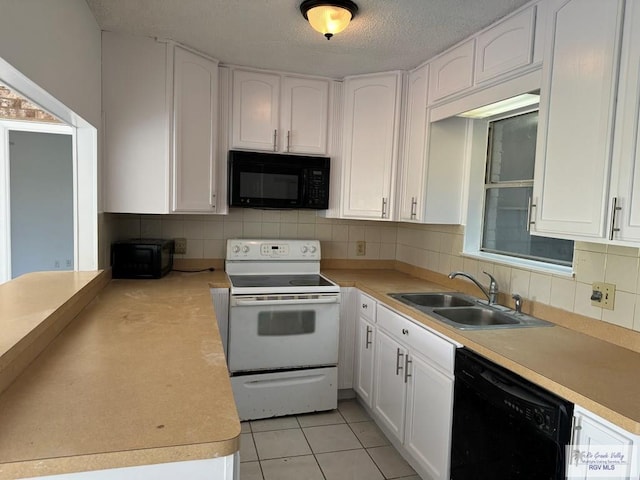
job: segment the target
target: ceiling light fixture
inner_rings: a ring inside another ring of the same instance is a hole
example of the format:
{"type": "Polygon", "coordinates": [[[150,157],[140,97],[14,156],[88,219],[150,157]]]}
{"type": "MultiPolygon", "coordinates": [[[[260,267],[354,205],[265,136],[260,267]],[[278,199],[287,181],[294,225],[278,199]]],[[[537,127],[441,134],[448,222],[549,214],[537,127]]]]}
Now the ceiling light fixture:
{"type": "Polygon", "coordinates": [[[314,29],[322,34],[329,40],[335,34],[340,32],[346,28],[351,20],[355,16],[358,11],[357,5],[351,0],[305,0],[300,6],[301,13],[314,29]]]}

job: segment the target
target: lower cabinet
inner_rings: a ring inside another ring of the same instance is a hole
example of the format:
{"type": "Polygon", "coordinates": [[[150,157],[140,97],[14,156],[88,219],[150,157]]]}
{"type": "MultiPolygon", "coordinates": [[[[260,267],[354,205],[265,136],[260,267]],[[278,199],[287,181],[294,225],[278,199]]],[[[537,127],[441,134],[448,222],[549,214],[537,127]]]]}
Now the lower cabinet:
{"type": "Polygon", "coordinates": [[[359,316],[357,359],[356,391],[363,402],[369,407],[375,421],[417,472],[425,480],[447,480],[449,475],[450,445],[453,398],[455,344],[417,324],[381,304],[377,304],[374,323],[370,317],[359,316]]]}
{"type": "Polygon", "coordinates": [[[571,480],[610,478],[623,479],[636,479],[640,476],[639,462],[637,448],[640,443],[640,436],[632,434],[611,423],[595,414],[581,407],[576,405],[574,411],[574,427],[568,459],[567,478],[571,480]]]}
{"type": "Polygon", "coordinates": [[[356,345],[355,372],[354,389],[364,403],[370,408],[372,407],[374,374],[374,351],[376,339],[375,320],[375,314],[376,302],[369,296],[359,293],[358,304],[358,315],[356,345]]]}

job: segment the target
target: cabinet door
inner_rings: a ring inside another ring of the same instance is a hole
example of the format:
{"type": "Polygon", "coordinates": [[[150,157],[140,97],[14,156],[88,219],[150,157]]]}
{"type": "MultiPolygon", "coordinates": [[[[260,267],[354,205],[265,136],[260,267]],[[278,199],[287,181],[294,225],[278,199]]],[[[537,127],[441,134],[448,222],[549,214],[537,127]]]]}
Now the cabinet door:
{"type": "Polygon", "coordinates": [[[612,198],[609,211],[609,235],[614,240],[640,242],[640,92],[640,2],[628,2],[625,11],[625,33],[623,42],[616,125],[616,136],[614,142],[613,169],[612,173],[613,185],[612,197],[615,197],[616,206],[615,218],[611,218],[614,206],[612,198]],[[620,229],[616,232],[612,229],[620,229]]]}
{"type": "Polygon", "coordinates": [[[217,63],[175,46],[174,67],[174,168],[173,212],[215,212],[216,204],[216,146],[218,85],[217,63]]]}
{"type": "Polygon", "coordinates": [[[594,239],[603,237],[613,130],[613,120],[623,7],[623,0],[553,0],[548,23],[543,69],[533,202],[534,223],[532,233],[557,237],[594,239]]]}
{"type": "Polygon", "coordinates": [[[104,115],[104,159],[103,166],[104,208],[105,212],[169,214],[170,183],[169,178],[171,93],[168,72],[167,44],[157,42],[153,39],[109,32],[102,32],[102,96],[104,115]]]}
{"type": "Polygon", "coordinates": [[[243,148],[255,150],[276,151],[278,142],[278,130],[280,83],[280,75],[238,70],[233,70],[232,116],[232,138],[231,142],[233,148],[243,148]]]}
{"type": "Polygon", "coordinates": [[[283,81],[282,98],[281,125],[279,139],[281,151],[293,153],[304,153],[320,155],[326,154],[327,148],[329,81],[291,77],[284,77],[283,81]]]}
{"type": "Polygon", "coordinates": [[[428,66],[426,65],[409,74],[406,113],[406,125],[402,164],[401,163],[402,177],[399,199],[399,221],[422,222],[423,200],[426,154],[425,150],[427,125],[426,116],[428,77],[428,66]]]}
{"type": "Polygon", "coordinates": [[[406,398],[405,370],[408,366],[406,362],[407,349],[395,340],[383,330],[378,328],[376,334],[375,350],[374,389],[374,396],[373,409],[379,420],[401,443],[404,437],[405,408],[406,398]]]}
{"type": "Polygon", "coordinates": [[[600,421],[596,417],[578,410],[574,414],[574,429],[568,461],[567,477],[573,479],[586,479],[615,478],[637,478],[637,473],[632,477],[633,463],[637,463],[637,459],[632,454],[634,440],[600,421]],[[613,447],[624,455],[627,465],[614,465],[615,471],[606,471],[607,475],[603,474],[602,465],[583,461],[591,454],[591,460],[595,458],[596,453],[604,454],[609,450],[603,451],[602,446],[613,447]]]}
{"type": "Polygon", "coordinates": [[[474,51],[475,43],[475,39],[471,39],[436,58],[430,64],[429,99],[430,104],[445,97],[469,88],[473,85],[474,51]]]}
{"type": "Polygon", "coordinates": [[[495,77],[531,63],[533,51],[533,38],[535,22],[536,5],[516,15],[509,18],[481,34],[477,37],[475,72],[475,83],[479,83],[495,77]]]}
{"type": "Polygon", "coordinates": [[[372,407],[373,393],[374,369],[374,356],[376,341],[376,331],[373,324],[368,321],[361,315],[358,320],[357,349],[357,356],[355,385],[354,389],[361,399],[367,406],[372,407]]]}
{"type": "Polygon", "coordinates": [[[413,457],[428,474],[428,478],[435,480],[445,480],[449,478],[450,443],[451,432],[454,380],[433,367],[424,359],[412,351],[410,355],[411,363],[407,394],[406,430],[404,442],[404,446],[413,457]]]}
{"type": "Polygon", "coordinates": [[[348,217],[392,220],[392,200],[395,171],[399,125],[399,99],[401,74],[397,73],[348,78],[345,83],[344,150],[344,178],[342,188],[342,216],[348,217]]]}

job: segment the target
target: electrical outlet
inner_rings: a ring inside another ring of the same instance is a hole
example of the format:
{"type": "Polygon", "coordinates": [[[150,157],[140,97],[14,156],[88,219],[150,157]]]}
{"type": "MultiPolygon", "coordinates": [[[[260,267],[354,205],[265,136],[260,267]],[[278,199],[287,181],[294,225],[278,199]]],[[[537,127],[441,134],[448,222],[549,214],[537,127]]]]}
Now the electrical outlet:
{"type": "Polygon", "coordinates": [[[186,254],[187,248],[187,242],[186,238],[176,238],[174,239],[175,245],[175,254],[186,254]]]}
{"type": "Polygon", "coordinates": [[[594,306],[610,310],[614,310],[615,294],[615,285],[601,282],[594,282],[592,286],[593,292],[591,298],[591,304],[594,306]]]}
{"type": "Polygon", "coordinates": [[[357,241],[356,244],[356,255],[359,256],[365,256],[366,254],[366,242],[364,241],[357,241]]]}
{"type": "Polygon", "coordinates": [[[56,269],[60,269],[60,261],[58,260],[57,259],[54,263],[54,268],[56,269]]]}

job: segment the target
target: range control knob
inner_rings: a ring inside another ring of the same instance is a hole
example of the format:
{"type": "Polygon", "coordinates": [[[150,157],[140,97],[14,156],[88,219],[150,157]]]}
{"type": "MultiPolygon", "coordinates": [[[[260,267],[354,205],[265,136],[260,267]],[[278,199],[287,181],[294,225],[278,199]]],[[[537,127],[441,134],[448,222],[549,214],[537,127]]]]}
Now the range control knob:
{"type": "Polygon", "coordinates": [[[304,246],[301,246],[301,251],[303,254],[307,252],[308,251],[308,247],[306,245],[302,245],[304,246]]]}
{"type": "Polygon", "coordinates": [[[248,253],[250,249],[249,246],[246,245],[242,247],[242,252],[244,253],[248,253]]]}
{"type": "Polygon", "coordinates": [[[309,249],[310,253],[315,253],[317,250],[318,249],[314,246],[310,246],[309,249]]]}
{"type": "Polygon", "coordinates": [[[233,253],[239,253],[240,249],[241,248],[237,245],[234,245],[232,249],[233,253]]]}

